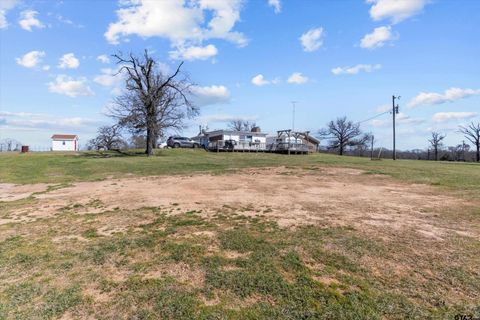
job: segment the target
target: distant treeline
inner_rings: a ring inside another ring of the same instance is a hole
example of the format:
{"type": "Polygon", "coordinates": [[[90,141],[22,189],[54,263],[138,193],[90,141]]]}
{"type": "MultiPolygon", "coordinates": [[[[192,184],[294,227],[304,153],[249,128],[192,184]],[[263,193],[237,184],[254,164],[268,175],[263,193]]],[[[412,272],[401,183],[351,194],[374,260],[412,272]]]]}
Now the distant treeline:
{"type": "MultiPolygon", "coordinates": [[[[472,162],[476,161],[476,152],[465,148],[464,150],[459,146],[455,147],[447,147],[438,151],[438,161],[451,161],[472,162]]],[[[430,149],[425,150],[419,149],[414,149],[410,150],[397,150],[396,153],[397,159],[424,160],[435,160],[434,150],[430,149]]],[[[350,156],[371,157],[372,153],[370,149],[364,148],[352,148],[344,151],[344,155],[350,156]]],[[[374,148],[373,153],[373,158],[392,159],[393,151],[385,148],[374,148]]],[[[319,152],[323,153],[338,154],[337,150],[322,146],[319,151],[319,152]]]]}

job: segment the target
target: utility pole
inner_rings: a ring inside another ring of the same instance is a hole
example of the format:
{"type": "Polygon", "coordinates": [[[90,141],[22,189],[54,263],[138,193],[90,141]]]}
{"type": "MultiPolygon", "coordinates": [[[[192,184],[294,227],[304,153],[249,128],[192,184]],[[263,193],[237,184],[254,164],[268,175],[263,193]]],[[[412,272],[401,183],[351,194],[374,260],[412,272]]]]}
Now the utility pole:
{"type": "Polygon", "coordinates": [[[371,160],[373,160],[374,150],[374,137],[372,134],[371,143],[371,160]]]}
{"type": "Polygon", "coordinates": [[[292,114],[292,131],[296,130],[295,129],[295,111],[296,103],[298,103],[298,101],[291,101],[293,109],[292,114]]]}
{"type": "Polygon", "coordinates": [[[398,99],[396,100],[400,99],[400,96],[397,96],[397,97],[393,95],[392,98],[392,108],[393,128],[393,160],[396,160],[396,116],[399,112],[399,106],[395,104],[395,100],[398,99]]]}

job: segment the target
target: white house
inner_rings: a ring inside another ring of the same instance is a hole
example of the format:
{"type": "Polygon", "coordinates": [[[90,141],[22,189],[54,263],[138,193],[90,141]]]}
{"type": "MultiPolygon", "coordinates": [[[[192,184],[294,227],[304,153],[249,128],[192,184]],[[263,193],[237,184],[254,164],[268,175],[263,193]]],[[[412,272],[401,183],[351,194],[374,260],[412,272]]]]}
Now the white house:
{"type": "Polygon", "coordinates": [[[287,143],[296,144],[302,144],[303,142],[301,138],[299,137],[289,136],[291,137],[284,135],[279,137],[278,135],[270,135],[266,137],[266,141],[267,145],[278,144],[289,144],[287,143]]]}
{"type": "Polygon", "coordinates": [[[77,151],[78,149],[78,136],[76,135],[64,134],[55,134],[51,136],[52,142],[52,146],[51,150],[54,151],[77,151]]]}
{"type": "Polygon", "coordinates": [[[251,131],[220,130],[206,132],[201,136],[195,138],[202,142],[200,143],[210,149],[216,149],[218,147],[222,148],[228,144],[236,150],[266,150],[266,139],[267,133],[260,132],[260,128],[256,127],[251,131]]]}

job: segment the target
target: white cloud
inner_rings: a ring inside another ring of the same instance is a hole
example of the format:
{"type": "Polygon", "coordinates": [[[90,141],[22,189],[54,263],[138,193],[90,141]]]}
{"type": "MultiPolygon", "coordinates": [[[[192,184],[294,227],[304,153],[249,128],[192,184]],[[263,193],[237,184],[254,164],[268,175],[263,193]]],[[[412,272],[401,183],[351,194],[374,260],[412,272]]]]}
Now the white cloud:
{"type": "Polygon", "coordinates": [[[240,46],[246,45],[247,41],[242,33],[233,31],[234,26],[240,19],[240,12],[243,0],[228,0],[218,1],[214,0],[170,1],[131,0],[121,2],[125,5],[117,11],[117,21],[109,24],[108,30],[104,34],[108,42],[116,44],[129,35],[136,35],[146,38],[154,36],[168,38],[174,47],[198,45],[209,39],[222,39],[230,41],[240,46]]]}
{"type": "Polygon", "coordinates": [[[50,69],[50,65],[44,65],[42,68],[42,70],[47,71],[51,70],[50,69]]]}
{"type": "Polygon", "coordinates": [[[201,106],[211,105],[215,104],[228,103],[230,100],[230,94],[229,89],[222,85],[213,85],[211,86],[193,86],[191,89],[193,96],[193,100],[196,105],[201,106]]]}
{"type": "Polygon", "coordinates": [[[358,65],[351,67],[338,67],[331,70],[331,72],[335,75],[347,74],[352,75],[357,74],[362,71],[366,72],[370,72],[381,69],[381,64],[370,65],[368,64],[358,64],[358,65]]]}
{"type": "Polygon", "coordinates": [[[259,74],[257,75],[251,79],[251,83],[257,86],[262,86],[267,85],[272,83],[272,81],[268,80],[266,80],[262,74],[259,74]]]}
{"type": "Polygon", "coordinates": [[[378,112],[379,113],[388,111],[392,109],[392,106],[388,104],[383,104],[385,105],[381,105],[376,108],[376,112],[378,112]]]}
{"type": "Polygon", "coordinates": [[[427,105],[442,104],[447,102],[451,102],[472,96],[476,95],[480,95],[480,89],[464,89],[452,87],[448,89],[443,93],[427,92],[421,92],[408,103],[408,106],[411,108],[416,107],[420,105],[427,105]]]}
{"type": "Polygon", "coordinates": [[[91,127],[96,127],[102,123],[100,121],[92,119],[80,117],[59,117],[54,115],[23,112],[9,112],[0,112],[0,116],[4,118],[3,125],[1,122],[0,125],[14,129],[36,129],[34,130],[43,129],[57,130],[66,129],[79,129],[91,127]]]}
{"type": "Polygon", "coordinates": [[[289,77],[287,81],[288,83],[299,84],[303,84],[309,81],[308,77],[301,75],[303,74],[299,72],[295,72],[289,77]]]}
{"type": "Polygon", "coordinates": [[[375,119],[371,121],[370,124],[375,127],[384,127],[388,124],[387,123],[385,120],[381,120],[375,119]]]}
{"type": "Polygon", "coordinates": [[[0,111],[0,116],[5,117],[25,117],[39,115],[41,114],[26,112],[16,112],[4,111],[0,111]]]}
{"type": "Polygon", "coordinates": [[[450,120],[463,120],[472,118],[477,116],[479,114],[475,112],[438,112],[440,113],[435,113],[432,118],[433,121],[438,123],[441,122],[446,122],[450,120]]]}
{"type": "Polygon", "coordinates": [[[20,1],[18,0],[3,0],[1,1],[0,2],[0,29],[2,29],[7,28],[8,24],[6,17],[7,12],[15,7],[20,1]]]}
{"type": "MultiPolygon", "coordinates": [[[[421,118],[413,118],[401,112],[400,113],[396,115],[396,123],[399,125],[405,124],[406,125],[416,125],[420,124],[425,123],[425,119],[421,118]]],[[[392,125],[392,121],[391,117],[388,119],[375,119],[370,122],[371,125],[375,127],[391,127],[392,125]]],[[[389,110],[384,110],[387,111],[389,110]]]]}
{"type": "Polygon", "coordinates": [[[69,97],[88,96],[92,96],[95,94],[90,87],[86,83],[86,78],[80,78],[76,80],[72,78],[65,75],[58,75],[53,82],[48,83],[49,91],[51,92],[69,96],[69,97]]]}
{"type": "Polygon", "coordinates": [[[360,43],[360,47],[368,49],[372,49],[384,46],[387,41],[392,41],[397,39],[399,35],[394,35],[391,30],[391,26],[381,26],[383,27],[378,27],[374,29],[372,33],[367,34],[362,38],[360,43]]]}
{"type": "Polygon", "coordinates": [[[303,47],[303,50],[307,52],[312,52],[320,48],[323,45],[324,29],[321,27],[317,28],[311,29],[305,33],[301,35],[300,40],[301,43],[303,47]]]}
{"type": "Polygon", "coordinates": [[[75,57],[73,53],[69,53],[65,54],[60,58],[58,67],[62,69],[66,69],[66,68],[70,69],[74,69],[78,68],[80,64],[79,60],[75,57]]]}
{"type": "Polygon", "coordinates": [[[76,28],[84,28],[85,26],[81,24],[78,24],[71,20],[61,15],[56,15],[56,19],[60,22],[67,25],[72,26],[76,28]]]}
{"type": "Polygon", "coordinates": [[[0,29],[3,29],[7,27],[8,25],[8,23],[6,19],[6,14],[7,10],[1,10],[0,8],[0,29]]]}
{"type": "Polygon", "coordinates": [[[391,19],[392,23],[397,23],[421,12],[427,3],[431,1],[428,0],[367,0],[367,3],[372,4],[369,12],[370,16],[373,20],[377,21],[385,19],[391,19]]]}
{"type": "Polygon", "coordinates": [[[396,122],[399,124],[420,124],[425,122],[425,119],[421,118],[413,118],[401,112],[400,113],[396,115],[396,122]]]}
{"type": "Polygon", "coordinates": [[[57,15],[57,20],[63,23],[71,25],[75,24],[73,22],[73,21],[61,15],[57,15]]]}
{"type": "Polygon", "coordinates": [[[45,52],[41,51],[32,51],[27,53],[20,58],[16,58],[16,62],[20,65],[27,68],[33,68],[37,66],[45,55],[45,52]]]}
{"type": "Polygon", "coordinates": [[[43,28],[44,28],[44,25],[35,17],[38,13],[37,11],[31,10],[25,10],[20,13],[20,19],[18,22],[22,29],[29,31],[32,31],[32,27],[43,28]]]}
{"type": "Polygon", "coordinates": [[[102,54],[102,55],[97,56],[96,60],[101,61],[99,62],[104,63],[106,64],[110,63],[110,59],[106,54],[102,54]]]}
{"type": "Polygon", "coordinates": [[[271,80],[266,80],[262,74],[259,74],[257,75],[251,79],[251,83],[257,86],[261,86],[273,84],[277,84],[280,82],[280,78],[278,78],[278,77],[271,80]]]}
{"type": "Polygon", "coordinates": [[[205,60],[214,56],[217,55],[218,51],[214,45],[210,44],[204,47],[200,46],[193,46],[185,48],[186,47],[179,47],[175,50],[170,52],[170,56],[172,59],[193,61],[191,60],[205,60]]]}
{"type": "Polygon", "coordinates": [[[108,87],[116,85],[123,81],[122,75],[118,74],[118,70],[116,70],[109,68],[103,68],[105,69],[101,69],[101,74],[96,76],[94,79],[95,82],[103,86],[107,86],[108,87]]]}
{"type": "Polygon", "coordinates": [[[274,8],[274,12],[277,14],[281,12],[281,1],[279,0],[268,0],[268,5],[274,8]]]}

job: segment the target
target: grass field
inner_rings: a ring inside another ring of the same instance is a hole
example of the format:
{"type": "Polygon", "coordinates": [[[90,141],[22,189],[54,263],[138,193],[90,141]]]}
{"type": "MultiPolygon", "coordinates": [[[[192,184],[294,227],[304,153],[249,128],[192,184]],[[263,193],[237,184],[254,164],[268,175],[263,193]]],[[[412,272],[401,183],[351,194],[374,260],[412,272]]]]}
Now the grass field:
{"type": "Polygon", "coordinates": [[[57,153],[0,154],[0,182],[7,183],[19,183],[23,184],[44,182],[49,183],[68,183],[78,181],[91,181],[113,177],[122,177],[126,174],[130,174],[142,176],[176,174],[188,174],[194,172],[210,172],[215,174],[243,168],[278,166],[307,166],[312,165],[348,167],[361,169],[373,174],[384,174],[407,182],[424,183],[462,192],[466,192],[470,196],[480,196],[478,192],[480,185],[480,164],[474,163],[437,162],[402,160],[394,161],[390,160],[372,161],[368,158],[352,157],[342,157],[326,154],[318,154],[306,156],[295,156],[287,157],[282,155],[259,153],[255,154],[247,153],[210,153],[202,151],[184,150],[163,150],[158,152],[156,157],[147,157],[140,152],[129,152],[121,154],[116,152],[92,153],[81,153],[77,155],[57,153]]]}
{"type": "Polygon", "coordinates": [[[0,183],[4,201],[0,201],[0,319],[54,319],[58,318],[141,319],[452,319],[458,314],[480,317],[480,165],[472,164],[413,161],[371,161],[367,159],[320,154],[305,156],[287,156],[266,154],[214,153],[186,150],[165,150],[150,158],[135,153],[23,154],[0,154],[0,183]],[[235,191],[235,195],[225,196],[226,189],[235,191]]]}

